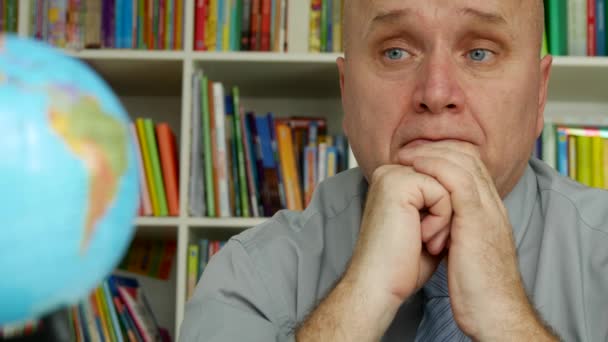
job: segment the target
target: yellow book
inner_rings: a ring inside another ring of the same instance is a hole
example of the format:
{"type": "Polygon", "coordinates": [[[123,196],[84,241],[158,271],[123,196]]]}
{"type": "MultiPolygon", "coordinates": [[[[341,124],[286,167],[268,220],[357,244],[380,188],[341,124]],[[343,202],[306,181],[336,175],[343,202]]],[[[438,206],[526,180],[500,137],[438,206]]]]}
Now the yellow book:
{"type": "Polygon", "coordinates": [[[598,188],[604,188],[604,181],[603,177],[604,171],[604,160],[603,162],[604,154],[604,142],[600,136],[595,136],[591,138],[592,146],[592,156],[591,160],[592,174],[592,186],[598,188]]]}
{"type": "Polygon", "coordinates": [[[309,22],[310,27],[309,46],[309,52],[314,53],[321,52],[321,16],[322,0],[311,0],[311,8],[309,22]]]}
{"type": "Polygon", "coordinates": [[[106,341],[110,341],[114,342],[114,341],[111,334],[109,330],[108,323],[109,323],[106,318],[106,311],[103,305],[100,295],[99,288],[94,289],[94,300],[96,301],[97,309],[98,307],[99,316],[101,323],[102,330],[101,332],[104,336],[106,341]]]}
{"type": "Polygon", "coordinates": [[[603,173],[603,184],[604,184],[603,188],[608,190],[608,143],[608,139],[602,139],[603,143],[603,161],[602,159],[603,167],[602,166],[603,173]]]}
{"type": "Polygon", "coordinates": [[[224,17],[222,25],[222,39],[223,37],[222,45],[223,51],[230,51],[231,44],[230,43],[230,33],[231,21],[233,6],[237,6],[236,5],[233,0],[224,0],[224,17]]]}
{"type": "Polygon", "coordinates": [[[285,122],[277,122],[276,125],[277,140],[279,153],[279,162],[285,187],[285,193],[287,201],[287,208],[291,210],[303,210],[302,199],[302,195],[299,183],[299,179],[296,167],[293,144],[293,141],[290,127],[285,122]]]}
{"type": "Polygon", "coordinates": [[[176,49],[179,50],[183,49],[182,40],[183,18],[183,0],[175,0],[175,10],[177,11],[177,15],[175,17],[176,19],[174,25],[175,25],[174,30],[175,28],[175,41],[176,49]]]}
{"type": "Polygon", "coordinates": [[[218,6],[218,0],[209,0],[208,15],[207,21],[205,29],[205,44],[208,51],[216,51],[217,28],[217,24],[218,18],[217,20],[218,6]]]}
{"type": "Polygon", "coordinates": [[[584,185],[591,186],[592,180],[592,164],[591,137],[587,136],[576,136],[576,159],[577,163],[576,174],[576,180],[584,185]]]}
{"type": "Polygon", "coordinates": [[[150,194],[154,216],[160,216],[160,204],[158,198],[157,190],[155,186],[153,175],[152,163],[145,132],[145,121],[141,118],[136,118],[136,125],[144,162],[144,166],[146,178],[150,194]]]}
{"type": "Polygon", "coordinates": [[[188,247],[187,273],[187,300],[191,297],[194,292],[198,280],[197,275],[198,277],[199,249],[198,244],[190,244],[188,247]]]}
{"type": "Polygon", "coordinates": [[[107,329],[111,337],[111,341],[118,341],[117,333],[115,331],[110,314],[109,308],[108,306],[109,304],[102,286],[101,286],[96,289],[96,295],[99,299],[100,305],[100,313],[104,318],[107,325],[107,329]]]}

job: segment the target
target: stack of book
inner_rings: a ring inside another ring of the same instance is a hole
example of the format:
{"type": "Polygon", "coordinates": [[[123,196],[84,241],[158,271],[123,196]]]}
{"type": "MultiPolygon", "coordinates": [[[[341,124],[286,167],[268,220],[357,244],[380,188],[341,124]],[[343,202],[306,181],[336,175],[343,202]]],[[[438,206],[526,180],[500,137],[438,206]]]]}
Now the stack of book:
{"type": "Polygon", "coordinates": [[[302,210],[311,199],[315,186],[324,179],[346,169],[348,149],[344,135],[331,136],[326,133],[327,127],[325,119],[297,117],[289,118],[277,118],[271,113],[260,115],[245,111],[240,104],[239,89],[235,86],[229,93],[221,82],[212,82],[200,71],[193,76],[191,162],[188,209],[191,216],[226,217],[270,217],[279,209],[302,210]]]}
{"type": "Polygon", "coordinates": [[[160,123],[156,124],[150,119],[138,118],[135,123],[131,123],[131,133],[135,141],[140,179],[140,200],[139,215],[160,217],[167,216],[179,216],[179,170],[177,148],[175,135],[167,123],[160,123]]]}
{"type": "Polygon", "coordinates": [[[179,50],[183,48],[183,22],[184,0],[32,0],[31,9],[30,35],[60,48],[80,49],[85,48],[116,48],[162,50],[179,50]]]}
{"type": "Polygon", "coordinates": [[[17,32],[18,26],[18,0],[0,0],[0,33],[5,32],[9,32],[13,33],[17,32]]]}
{"type": "Polygon", "coordinates": [[[168,280],[171,272],[175,257],[177,246],[175,240],[163,240],[153,239],[135,238],[132,242],[130,248],[118,267],[118,269],[123,270],[128,272],[162,280],[168,280]]]}
{"type": "Polygon", "coordinates": [[[606,33],[606,29],[608,13],[608,8],[606,5],[606,0],[545,0],[546,35],[548,46],[548,50],[552,55],[561,56],[569,55],[574,56],[607,56],[608,35],[606,33]]]}
{"type": "Polygon", "coordinates": [[[594,187],[608,189],[608,129],[599,127],[573,127],[549,123],[545,125],[541,139],[538,140],[535,156],[541,158],[548,164],[563,174],[583,184],[594,187]]]}
{"type": "Polygon", "coordinates": [[[226,241],[201,239],[196,243],[190,243],[188,247],[187,272],[187,289],[186,294],[188,299],[191,297],[198,282],[207,264],[213,255],[219,252],[221,248],[225,245],[226,241]]]}
{"type": "Polygon", "coordinates": [[[309,52],[342,52],[342,23],[344,0],[311,0],[309,48],[309,52]]]}
{"type": "MultiPolygon", "coordinates": [[[[137,280],[133,278],[115,275],[111,275],[78,304],[62,310],[61,315],[69,319],[69,341],[118,341],[143,342],[172,341],[167,331],[159,326],[145,295],[137,280]]],[[[32,321],[26,323],[13,325],[0,328],[0,338],[22,338],[28,336],[35,336],[43,338],[44,329],[43,322],[37,321],[32,321]]]]}
{"type": "Polygon", "coordinates": [[[196,0],[194,40],[194,49],[198,51],[268,51],[281,52],[286,51],[287,31],[287,0],[196,0]]]}

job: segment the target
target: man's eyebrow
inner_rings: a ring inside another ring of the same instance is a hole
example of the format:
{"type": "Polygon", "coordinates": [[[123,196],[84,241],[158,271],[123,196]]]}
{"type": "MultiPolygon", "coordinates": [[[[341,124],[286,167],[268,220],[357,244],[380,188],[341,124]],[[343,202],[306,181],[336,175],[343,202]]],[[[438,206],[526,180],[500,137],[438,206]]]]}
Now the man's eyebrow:
{"type": "MultiPolygon", "coordinates": [[[[469,16],[488,23],[498,25],[503,25],[507,24],[506,18],[500,14],[492,12],[488,12],[470,7],[466,7],[455,10],[460,15],[469,16]]],[[[398,9],[379,12],[372,20],[369,26],[368,32],[376,25],[386,23],[386,24],[398,22],[405,17],[409,16],[413,11],[407,7],[402,9],[398,9]]]]}

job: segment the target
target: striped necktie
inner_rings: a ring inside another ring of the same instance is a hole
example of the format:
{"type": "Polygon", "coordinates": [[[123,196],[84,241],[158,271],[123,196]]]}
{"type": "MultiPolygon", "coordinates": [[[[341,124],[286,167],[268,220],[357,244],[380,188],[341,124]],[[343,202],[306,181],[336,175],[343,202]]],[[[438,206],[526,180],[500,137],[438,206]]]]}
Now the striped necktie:
{"type": "Polygon", "coordinates": [[[426,284],[423,289],[425,297],[424,311],[422,320],[418,328],[415,342],[471,341],[458,327],[454,319],[452,311],[448,292],[447,273],[445,262],[441,262],[437,270],[431,278],[426,284]]]}

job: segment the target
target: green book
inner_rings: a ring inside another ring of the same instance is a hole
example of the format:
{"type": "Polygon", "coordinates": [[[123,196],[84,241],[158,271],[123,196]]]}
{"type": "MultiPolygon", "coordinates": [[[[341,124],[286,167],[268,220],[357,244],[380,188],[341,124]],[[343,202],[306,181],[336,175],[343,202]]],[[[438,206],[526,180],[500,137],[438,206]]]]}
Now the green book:
{"type": "Polygon", "coordinates": [[[147,44],[144,38],[145,36],[145,26],[144,24],[146,19],[145,16],[145,0],[137,0],[137,14],[138,12],[137,19],[138,20],[137,27],[137,45],[138,49],[148,49],[147,44]]]}
{"type": "Polygon", "coordinates": [[[544,31],[543,36],[542,44],[541,49],[541,58],[549,54],[548,47],[547,36],[546,31],[544,31]]]}
{"type": "Polygon", "coordinates": [[[230,37],[231,51],[240,51],[241,39],[241,34],[243,11],[243,0],[234,0],[231,20],[230,37]]]}
{"type": "Polygon", "coordinates": [[[144,119],[144,124],[146,137],[150,154],[150,158],[152,169],[154,185],[157,191],[157,198],[159,206],[160,214],[159,216],[168,216],[168,210],[164,185],[158,150],[155,132],[154,124],[151,119],[144,119]]]}
{"type": "Polygon", "coordinates": [[[216,217],[215,200],[213,173],[213,158],[211,144],[210,113],[209,109],[208,78],[204,76],[201,79],[200,93],[201,99],[202,133],[202,137],[204,154],[204,172],[206,196],[207,216],[212,217],[216,217]]]}
{"type": "Polygon", "coordinates": [[[237,151],[238,176],[239,178],[240,196],[242,213],[243,217],[251,217],[249,206],[249,197],[247,185],[245,157],[243,147],[243,135],[241,131],[241,120],[242,120],[240,112],[240,95],[239,88],[235,86],[233,89],[234,115],[234,132],[236,141],[237,151]]]}
{"type": "Polygon", "coordinates": [[[557,56],[563,56],[568,55],[568,0],[546,0],[546,9],[545,11],[546,25],[548,37],[548,49],[551,54],[557,56]]]}
{"type": "Polygon", "coordinates": [[[592,138],[588,136],[576,136],[576,162],[577,166],[576,173],[576,180],[581,183],[590,186],[592,185],[592,155],[591,142],[592,138]]]}
{"type": "Polygon", "coordinates": [[[325,52],[327,51],[328,31],[329,21],[328,23],[329,17],[329,2],[328,0],[324,0],[323,2],[322,0],[321,17],[321,28],[320,26],[321,32],[320,38],[321,44],[320,52],[325,52]]]}

